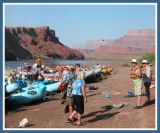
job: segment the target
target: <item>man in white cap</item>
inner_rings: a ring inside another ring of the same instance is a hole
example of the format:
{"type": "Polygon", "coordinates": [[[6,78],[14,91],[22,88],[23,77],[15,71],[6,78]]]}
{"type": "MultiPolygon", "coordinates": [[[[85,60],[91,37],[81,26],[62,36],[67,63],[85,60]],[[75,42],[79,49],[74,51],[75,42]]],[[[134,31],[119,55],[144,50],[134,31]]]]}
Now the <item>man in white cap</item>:
{"type": "Polygon", "coordinates": [[[134,87],[135,91],[135,95],[137,96],[137,106],[134,107],[134,109],[140,109],[141,107],[141,95],[142,91],[141,93],[142,89],[142,72],[138,64],[136,59],[132,59],[131,64],[132,62],[132,68],[130,74],[134,87]]]}
{"type": "Polygon", "coordinates": [[[151,74],[152,72],[151,67],[148,62],[147,60],[143,60],[142,63],[143,68],[142,69],[142,75],[143,81],[145,88],[147,99],[147,100],[144,105],[146,105],[150,103],[150,92],[151,78],[151,74]]]}

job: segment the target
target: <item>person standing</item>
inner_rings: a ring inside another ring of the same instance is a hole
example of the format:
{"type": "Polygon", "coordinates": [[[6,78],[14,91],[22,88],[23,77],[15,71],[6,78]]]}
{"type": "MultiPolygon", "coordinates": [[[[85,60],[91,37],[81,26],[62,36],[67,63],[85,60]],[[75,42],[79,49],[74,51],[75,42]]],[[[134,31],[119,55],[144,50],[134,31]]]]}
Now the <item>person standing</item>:
{"type": "Polygon", "coordinates": [[[44,79],[43,75],[41,74],[42,66],[42,60],[38,55],[38,57],[35,62],[35,76],[34,80],[37,81],[39,76],[43,79],[44,79]]]}
{"type": "Polygon", "coordinates": [[[142,63],[142,77],[145,89],[147,98],[147,102],[146,100],[145,105],[149,104],[150,102],[150,92],[151,78],[151,74],[152,72],[151,67],[148,62],[147,60],[143,60],[142,63]]]}
{"type": "Polygon", "coordinates": [[[12,74],[11,72],[7,80],[8,84],[12,84],[16,81],[16,77],[17,73],[16,70],[13,70],[12,74]]]}
{"type": "Polygon", "coordinates": [[[62,79],[64,83],[67,77],[68,75],[69,77],[69,71],[68,67],[65,66],[63,71],[62,76],[63,79],[62,79]]]}
{"type": "Polygon", "coordinates": [[[99,63],[98,65],[97,63],[96,68],[101,70],[102,67],[99,63]]]}
{"type": "Polygon", "coordinates": [[[141,100],[142,86],[142,72],[138,64],[136,59],[132,59],[131,64],[132,62],[132,68],[131,69],[130,76],[132,80],[134,86],[135,92],[136,97],[137,95],[137,106],[134,107],[134,109],[140,109],[141,107],[141,100]]]}
{"type": "Polygon", "coordinates": [[[62,74],[62,81],[64,85],[64,88],[61,93],[61,99],[60,97],[61,101],[61,105],[62,103],[63,105],[66,100],[67,88],[67,87],[69,83],[69,73],[68,66],[67,68],[65,65],[64,70],[62,74]]]}
{"type": "MultiPolygon", "coordinates": [[[[68,105],[69,111],[69,115],[71,115],[73,111],[73,99],[72,95],[73,97],[72,92],[72,85],[73,83],[76,79],[76,75],[73,67],[72,69],[71,67],[69,76],[68,79],[69,77],[68,82],[67,90],[66,101],[66,108],[68,105]]],[[[65,122],[70,122],[68,120],[65,122]]]]}
{"type": "Polygon", "coordinates": [[[13,74],[11,72],[7,80],[7,82],[9,85],[14,83],[15,80],[13,74]]]}
{"type": "Polygon", "coordinates": [[[76,64],[75,67],[76,71],[75,72],[77,76],[79,74],[77,73],[81,70],[80,65],[81,64],[76,64]]]}
{"type": "Polygon", "coordinates": [[[77,114],[78,114],[78,119],[76,123],[76,124],[80,126],[81,124],[81,119],[82,115],[84,112],[84,101],[86,104],[87,100],[85,89],[85,86],[84,75],[83,71],[79,71],[77,75],[77,79],[74,81],[72,87],[73,85],[72,95],[73,93],[73,104],[74,110],[70,116],[68,118],[68,122],[69,120],[72,124],[74,120],[73,121],[73,117],[77,114]]]}
{"type": "Polygon", "coordinates": [[[38,68],[42,68],[42,59],[38,56],[35,62],[35,64],[37,64],[36,68],[37,67],[38,68]]]}

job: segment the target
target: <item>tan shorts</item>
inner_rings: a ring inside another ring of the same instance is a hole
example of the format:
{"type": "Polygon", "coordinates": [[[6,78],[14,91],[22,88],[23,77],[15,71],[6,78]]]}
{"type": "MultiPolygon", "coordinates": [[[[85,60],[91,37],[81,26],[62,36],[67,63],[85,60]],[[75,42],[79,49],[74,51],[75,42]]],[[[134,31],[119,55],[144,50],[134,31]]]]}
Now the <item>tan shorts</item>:
{"type": "Polygon", "coordinates": [[[135,91],[135,95],[138,96],[142,94],[142,79],[138,79],[140,80],[133,81],[135,91]]]}
{"type": "Polygon", "coordinates": [[[66,98],[66,104],[70,106],[73,106],[73,98],[67,97],[66,98]]]}

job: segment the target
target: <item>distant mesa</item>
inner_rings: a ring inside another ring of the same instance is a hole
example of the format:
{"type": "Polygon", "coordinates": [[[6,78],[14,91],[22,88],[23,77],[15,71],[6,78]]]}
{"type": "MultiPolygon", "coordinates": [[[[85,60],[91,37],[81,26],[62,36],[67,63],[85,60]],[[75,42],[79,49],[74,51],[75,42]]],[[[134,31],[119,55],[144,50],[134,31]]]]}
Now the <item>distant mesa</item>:
{"type": "Polygon", "coordinates": [[[86,54],[86,52],[84,49],[91,50],[95,52],[115,53],[119,54],[128,53],[140,53],[151,52],[155,52],[155,30],[153,29],[130,29],[123,37],[113,40],[108,40],[104,39],[100,40],[94,40],[88,41],[83,47],[85,48],[82,50],[81,48],[81,52],[85,51],[86,54]]]}
{"type": "Polygon", "coordinates": [[[50,29],[48,26],[43,26],[45,27],[6,27],[5,30],[5,59],[8,60],[14,60],[17,58],[23,59],[34,58],[38,56],[45,58],[51,57],[59,59],[83,59],[85,58],[83,54],[80,52],[76,50],[74,50],[66,46],[60,42],[58,37],[56,37],[55,31],[50,29]]]}

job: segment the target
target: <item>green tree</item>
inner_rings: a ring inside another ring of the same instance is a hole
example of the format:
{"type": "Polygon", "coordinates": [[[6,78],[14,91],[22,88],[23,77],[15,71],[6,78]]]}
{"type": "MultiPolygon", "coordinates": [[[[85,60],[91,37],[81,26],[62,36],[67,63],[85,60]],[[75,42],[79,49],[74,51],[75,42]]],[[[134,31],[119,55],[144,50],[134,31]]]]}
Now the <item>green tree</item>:
{"type": "Polygon", "coordinates": [[[142,56],[139,60],[140,64],[143,60],[146,60],[150,63],[155,63],[155,53],[146,53],[146,54],[142,56]]]}

